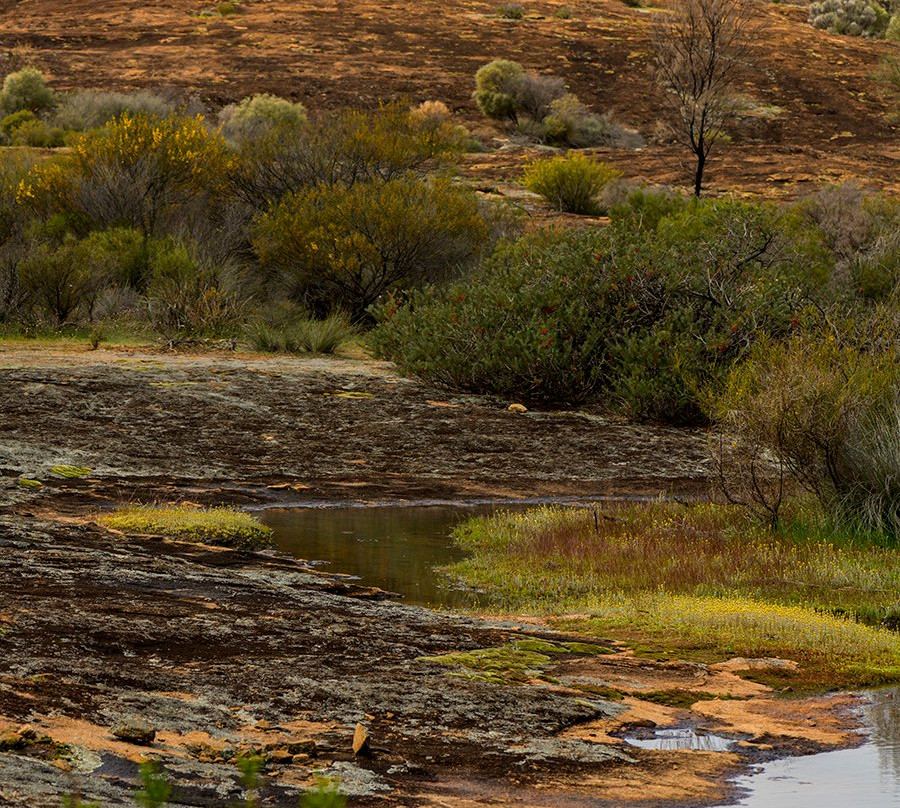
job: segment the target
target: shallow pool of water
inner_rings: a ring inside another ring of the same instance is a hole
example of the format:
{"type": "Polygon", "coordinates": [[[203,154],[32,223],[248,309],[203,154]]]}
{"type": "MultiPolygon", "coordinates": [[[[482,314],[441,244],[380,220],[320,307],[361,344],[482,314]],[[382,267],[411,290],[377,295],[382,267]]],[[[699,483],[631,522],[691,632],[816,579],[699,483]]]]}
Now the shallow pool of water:
{"type": "Polygon", "coordinates": [[[900,808],[900,687],[871,693],[869,702],[862,710],[869,734],[869,741],[860,747],[774,761],[758,767],[754,773],[739,778],[734,782],[746,795],[735,804],[744,808],[900,808]]]}
{"type": "Polygon", "coordinates": [[[673,750],[679,750],[726,751],[732,748],[736,741],[713,734],[704,733],[691,728],[673,728],[652,730],[639,735],[627,735],[623,737],[627,744],[644,749],[673,750]]]}
{"type": "Polygon", "coordinates": [[[303,559],[327,561],[331,571],[357,576],[361,583],[401,594],[407,603],[432,606],[459,607],[473,605],[478,598],[474,593],[453,589],[445,577],[436,572],[436,568],[461,559],[464,555],[453,543],[450,534],[454,526],[473,516],[490,514],[500,510],[523,509],[527,504],[494,503],[475,505],[437,505],[354,507],[315,507],[270,509],[260,513],[261,520],[275,531],[275,542],[282,551],[303,559]]]}

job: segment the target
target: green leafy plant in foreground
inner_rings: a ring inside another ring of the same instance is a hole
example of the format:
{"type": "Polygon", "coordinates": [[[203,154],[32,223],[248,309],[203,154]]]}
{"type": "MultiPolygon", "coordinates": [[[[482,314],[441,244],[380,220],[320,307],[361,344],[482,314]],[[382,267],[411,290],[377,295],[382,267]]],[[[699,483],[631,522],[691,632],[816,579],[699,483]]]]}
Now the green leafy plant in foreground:
{"type": "Polygon", "coordinates": [[[338,781],[331,778],[323,777],[318,779],[316,786],[302,797],[300,801],[300,808],[344,808],[347,803],[346,798],[340,793],[338,781]]]}
{"type": "Polygon", "coordinates": [[[139,771],[142,787],[135,796],[136,801],[144,808],[161,808],[167,801],[171,795],[172,789],[159,764],[155,761],[146,761],[139,766],[139,771]]]}

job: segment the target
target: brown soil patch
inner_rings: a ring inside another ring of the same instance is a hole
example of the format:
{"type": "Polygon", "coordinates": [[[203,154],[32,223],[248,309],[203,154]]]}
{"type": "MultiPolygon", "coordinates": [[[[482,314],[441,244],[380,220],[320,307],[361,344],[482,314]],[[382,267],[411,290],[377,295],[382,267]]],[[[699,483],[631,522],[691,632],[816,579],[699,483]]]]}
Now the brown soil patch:
{"type": "MultiPolygon", "coordinates": [[[[170,89],[217,104],[257,92],[273,92],[303,101],[312,110],[375,104],[379,98],[442,99],[472,123],[480,120],[470,96],[476,69],[494,57],[517,59],[531,69],[561,75],[581,98],[598,110],[612,110],[622,122],[652,136],[663,114],[661,95],[652,88],[650,31],[657,8],[630,8],[618,0],[572,0],[570,20],[553,17],[563,3],[546,0],[529,4],[526,20],[499,19],[493,0],[448,3],[435,0],[390,0],[380,3],[333,0],[245,0],[238,15],[199,17],[216,3],[182,0],[149,5],[141,0],[1,1],[0,21],[7,45],[19,48],[21,57],[44,68],[58,88],[82,87],[170,89]]],[[[891,51],[891,43],[827,34],[808,25],[806,7],[772,4],[758,9],[766,31],[756,39],[742,90],[758,104],[784,110],[774,117],[748,118],[733,130],[734,144],[715,153],[708,173],[714,189],[793,194],[812,183],[853,178],[898,191],[897,130],[885,123],[886,101],[871,76],[880,58],[891,51]]],[[[682,149],[652,146],[642,151],[604,154],[631,176],[684,184],[690,171],[682,149]]]]}

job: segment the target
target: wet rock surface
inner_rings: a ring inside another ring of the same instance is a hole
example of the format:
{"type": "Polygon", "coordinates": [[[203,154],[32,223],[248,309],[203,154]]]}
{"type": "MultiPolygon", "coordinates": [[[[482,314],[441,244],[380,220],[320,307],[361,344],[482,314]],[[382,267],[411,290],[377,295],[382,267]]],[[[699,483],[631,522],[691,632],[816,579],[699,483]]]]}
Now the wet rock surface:
{"type": "MultiPolygon", "coordinates": [[[[614,682],[628,655],[571,654],[513,683],[481,681],[421,657],[504,646],[523,635],[573,641],[533,623],[489,621],[404,606],[388,594],[273,552],[250,553],[111,533],[92,523],[93,514],[116,503],[185,500],[206,504],[524,497],[691,493],[706,489],[708,470],[703,433],[630,424],[589,412],[508,412],[508,402],[452,394],[401,378],[385,363],[207,355],[165,356],[136,352],[3,349],[0,360],[0,806],[56,808],[65,793],[109,807],[134,805],[140,760],[159,759],[175,788],[171,805],[225,806],[244,799],[235,759],[252,749],[266,757],[261,805],[292,807],[320,773],[337,777],[353,805],[465,806],[495,804],[577,806],[711,804],[727,793],[720,780],[738,765],[737,756],[662,758],[627,748],[610,733],[627,707],[589,692],[614,682]],[[365,753],[353,754],[359,725],[365,731],[365,753]],[[72,476],[51,473],[60,466],[80,469],[72,476]],[[21,485],[21,476],[44,485],[21,485]]],[[[670,676],[672,663],[641,662],[641,677],[670,676]]],[[[675,672],[698,682],[696,665],[675,672]]]]}
{"type": "MultiPolygon", "coordinates": [[[[66,750],[57,756],[64,766],[26,753],[0,754],[0,793],[5,805],[58,806],[60,795],[74,790],[112,805],[127,804],[134,787],[135,746],[149,741],[119,730],[122,724],[157,728],[151,748],[186,793],[175,802],[233,797],[221,791],[224,783],[236,787],[236,769],[226,761],[191,759],[191,734],[205,733],[210,749],[267,748],[274,768],[286,763],[303,771],[364,769],[350,778],[359,797],[395,791],[398,770],[426,773],[436,767],[474,767],[477,776],[514,771],[551,755],[568,765],[629,760],[621,751],[594,744],[591,753],[548,745],[557,733],[576,723],[614,715],[621,708],[609,702],[580,698],[545,685],[498,686],[446,675],[444,668],[419,661],[418,657],[503,644],[511,634],[474,619],[442,615],[380,599],[378,593],[315,572],[290,559],[158,541],[131,541],[102,534],[97,528],[6,518],[0,525],[0,578],[4,585],[4,611],[11,622],[0,640],[0,715],[8,725],[31,724],[60,742],[106,752],[77,768],[66,750]],[[353,737],[357,722],[365,725],[372,754],[353,761],[353,737]],[[293,755],[309,756],[308,765],[294,766],[293,755]]],[[[282,785],[276,777],[267,795],[273,805],[294,804],[299,786],[282,785]]],[[[202,758],[202,744],[194,743],[193,756],[202,758]]]]}

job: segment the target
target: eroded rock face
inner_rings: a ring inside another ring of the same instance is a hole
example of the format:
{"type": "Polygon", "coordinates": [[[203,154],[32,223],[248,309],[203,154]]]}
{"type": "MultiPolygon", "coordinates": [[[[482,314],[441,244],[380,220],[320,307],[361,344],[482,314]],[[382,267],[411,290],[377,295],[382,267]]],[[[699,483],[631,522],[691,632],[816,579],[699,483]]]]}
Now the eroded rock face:
{"type": "Polygon", "coordinates": [[[291,559],[156,541],[138,542],[109,536],[90,526],[62,525],[7,517],[0,525],[0,568],[7,628],[0,640],[0,720],[8,727],[29,723],[61,746],[54,756],[32,754],[27,748],[0,755],[0,795],[5,804],[31,808],[58,807],[60,795],[75,791],[109,805],[130,804],[139,754],[158,756],[188,803],[197,799],[226,801],[240,795],[233,760],[235,750],[252,747],[270,753],[272,804],[293,804],[307,776],[317,769],[350,770],[356,793],[387,799],[411,772],[416,779],[436,769],[473,770],[473,776],[528,770],[553,755],[573,767],[629,758],[616,748],[593,745],[590,753],[551,741],[566,726],[615,714],[621,707],[601,699],[584,699],[541,683],[504,686],[449,676],[443,667],[420,661],[419,657],[504,644],[511,633],[469,618],[446,616],[376,598],[380,594],[316,572],[291,559]],[[358,722],[365,727],[372,754],[353,758],[353,736],[358,722]],[[124,736],[118,725],[136,723],[155,729],[155,738],[124,736]]]}

